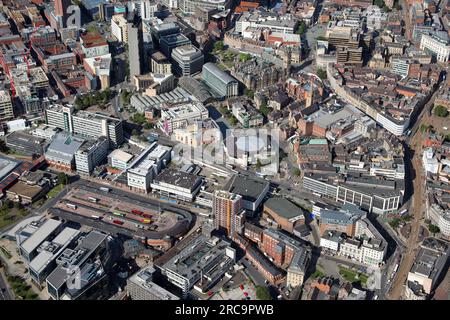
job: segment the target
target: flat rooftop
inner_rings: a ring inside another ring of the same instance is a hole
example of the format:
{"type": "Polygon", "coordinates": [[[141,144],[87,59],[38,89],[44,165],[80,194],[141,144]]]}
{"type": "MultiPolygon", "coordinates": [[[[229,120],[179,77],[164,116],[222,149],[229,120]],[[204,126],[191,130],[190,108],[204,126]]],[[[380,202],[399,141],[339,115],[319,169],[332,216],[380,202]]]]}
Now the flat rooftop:
{"type": "Polygon", "coordinates": [[[269,185],[270,183],[264,179],[260,179],[251,177],[238,175],[234,175],[227,183],[225,187],[229,192],[235,193],[241,195],[243,199],[251,202],[255,202],[269,185]]]}
{"type": "Polygon", "coordinates": [[[283,198],[270,198],[264,203],[264,207],[268,208],[275,213],[283,218],[287,219],[291,219],[296,218],[303,215],[303,210],[288,200],[287,200],[283,198]]]}
{"type": "Polygon", "coordinates": [[[38,230],[35,231],[21,246],[27,253],[31,253],[33,251],[63,223],[57,220],[49,219],[43,223],[38,230]]]}

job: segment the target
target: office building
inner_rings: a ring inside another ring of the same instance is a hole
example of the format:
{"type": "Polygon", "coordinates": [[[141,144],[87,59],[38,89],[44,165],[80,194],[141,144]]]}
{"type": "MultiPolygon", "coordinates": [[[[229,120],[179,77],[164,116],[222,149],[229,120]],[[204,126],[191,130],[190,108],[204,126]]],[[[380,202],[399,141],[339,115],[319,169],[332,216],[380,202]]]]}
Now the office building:
{"type": "Polygon", "coordinates": [[[119,42],[124,43],[128,43],[128,21],[123,15],[119,14],[118,15],[114,15],[111,20],[111,33],[119,42]]]}
{"type": "Polygon", "coordinates": [[[257,178],[253,178],[248,176],[234,175],[226,184],[225,188],[228,192],[236,194],[242,196],[242,207],[247,210],[253,212],[257,210],[262,202],[264,198],[269,190],[270,183],[263,179],[257,178]]]}
{"type": "Polygon", "coordinates": [[[140,15],[141,19],[145,21],[147,20],[151,20],[160,9],[159,7],[160,5],[156,1],[150,0],[141,0],[140,3],[140,15]]]}
{"type": "Polygon", "coordinates": [[[85,140],[79,137],[75,137],[67,133],[58,133],[52,141],[47,147],[45,153],[45,158],[49,165],[53,166],[60,170],[71,171],[75,169],[75,155],[79,148],[84,144],[85,140]]]}
{"type": "Polygon", "coordinates": [[[236,258],[236,253],[229,243],[223,240],[216,238],[209,238],[201,233],[196,233],[187,239],[188,242],[167,260],[162,263],[157,266],[161,269],[161,273],[166,277],[168,281],[180,289],[184,296],[193,288],[205,294],[212,286],[218,282],[234,263],[236,258]]]}
{"type": "Polygon", "coordinates": [[[340,182],[332,181],[331,177],[323,174],[309,173],[304,175],[303,180],[303,187],[306,189],[332,199],[340,203],[351,203],[366,211],[378,214],[386,214],[390,212],[396,213],[402,202],[403,196],[402,184],[398,181],[384,180],[368,178],[349,178],[344,182],[340,182]]]}
{"type": "Polygon", "coordinates": [[[450,249],[449,243],[445,241],[430,237],[425,239],[422,243],[410,271],[409,272],[407,277],[406,296],[410,299],[420,300],[421,296],[425,298],[433,292],[439,283],[442,273],[447,271],[447,266],[450,249]]]}
{"type": "Polygon", "coordinates": [[[26,133],[20,131],[16,131],[9,134],[5,137],[5,143],[8,148],[14,151],[28,156],[37,155],[42,155],[44,152],[44,147],[46,142],[44,138],[35,137],[26,133]]]}
{"type": "Polygon", "coordinates": [[[174,73],[181,76],[190,76],[196,73],[201,71],[204,62],[203,53],[198,49],[192,45],[187,45],[175,48],[172,53],[172,59],[174,62],[174,73]]]}
{"type": "Polygon", "coordinates": [[[76,247],[72,249],[66,248],[56,260],[56,267],[46,280],[47,287],[47,291],[51,298],[55,300],[100,300],[109,297],[107,270],[109,271],[113,262],[117,257],[113,253],[113,239],[106,234],[93,230],[80,238],[76,247]]]}
{"type": "Polygon", "coordinates": [[[422,34],[420,44],[420,48],[425,51],[430,53],[435,56],[437,61],[442,62],[448,62],[450,55],[450,45],[448,39],[448,37],[445,33],[445,38],[434,34],[422,34]]]}
{"type": "Polygon", "coordinates": [[[128,185],[132,190],[145,193],[149,191],[151,183],[157,174],[158,175],[161,171],[161,170],[167,166],[171,159],[171,148],[166,146],[160,145],[154,142],[138,156],[135,159],[129,166],[127,170],[127,181],[128,185]]]}
{"type": "Polygon", "coordinates": [[[129,61],[130,77],[137,75],[141,75],[144,67],[143,60],[144,56],[143,49],[143,45],[142,24],[136,25],[132,23],[128,23],[128,35],[129,61]]]}
{"type": "Polygon", "coordinates": [[[163,54],[167,57],[171,57],[172,51],[176,48],[181,46],[190,45],[191,45],[191,42],[187,37],[180,33],[176,34],[172,34],[160,37],[160,49],[163,54]]]}
{"type": "Polygon", "coordinates": [[[116,169],[123,170],[121,171],[128,169],[130,166],[132,162],[130,161],[135,157],[131,154],[126,152],[119,149],[114,149],[108,156],[108,162],[110,166],[116,169]]]}
{"type": "Polygon", "coordinates": [[[172,199],[188,202],[192,202],[200,190],[202,183],[202,179],[198,176],[194,174],[172,169],[167,169],[157,175],[151,184],[152,192],[159,194],[161,199],[167,200],[172,199]]]}
{"type": "Polygon", "coordinates": [[[171,134],[175,130],[184,126],[187,121],[201,120],[205,120],[209,117],[209,113],[207,108],[203,104],[198,101],[191,101],[190,100],[177,103],[169,103],[167,102],[162,105],[160,121],[158,123],[158,127],[162,130],[167,134],[171,134]]]}
{"type": "Polygon", "coordinates": [[[213,204],[212,211],[214,219],[214,225],[216,229],[225,229],[229,237],[233,238],[235,233],[242,233],[243,223],[243,217],[242,196],[225,191],[221,190],[216,190],[213,195],[213,204]]]}
{"type": "Polygon", "coordinates": [[[157,74],[168,75],[172,74],[172,65],[165,55],[162,52],[158,51],[151,55],[151,69],[152,73],[157,74]]]}
{"type": "Polygon", "coordinates": [[[8,92],[4,90],[0,90],[0,121],[5,121],[14,118],[13,107],[12,103],[11,98],[8,92]]]}
{"type": "Polygon", "coordinates": [[[213,0],[178,0],[178,8],[185,14],[193,14],[196,12],[196,8],[202,8],[211,10],[216,9],[222,11],[231,8],[232,0],[217,0],[219,1],[213,0]]]}
{"type": "Polygon", "coordinates": [[[152,280],[155,269],[152,267],[147,267],[140,270],[129,278],[127,280],[127,292],[129,296],[132,300],[179,300],[179,297],[178,297],[155,283],[152,280]]]}
{"type": "Polygon", "coordinates": [[[88,138],[97,139],[102,136],[109,138],[110,147],[116,147],[123,143],[123,124],[122,120],[106,115],[97,112],[93,113],[85,111],[77,111],[75,114],[73,106],[51,105],[45,109],[45,120],[47,125],[75,134],[88,138]]]}
{"type": "Polygon", "coordinates": [[[46,278],[49,274],[56,266],[56,259],[64,250],[75,242],[81,232],[70,227],[66,227],[53,239],[49,241],[45,241],[39,246],[38,250],[39,254],[30,262],[28,268],[31,279],[37,284],[40,285],[46,278]]]}
{"type": "Polygon", "coordinates": [[[51,219],[34,223],[28,225],[21,229],[16,233],[16,238],[17,244],[19,248],[20,255],[29,263],[39,254],[38,250],[42,243],[56,234],[61,230],[62,226],[62,222],[57,220],[51,219]]]}
{"type": "Polygon", "coordinates": [[[215,64],[209,62],[204,64],[202,70],[202,79],[211,90],[220,97],[230,97],[238,95],[238,84],[237,80],[232,77],[228,74],[218,68],[215,64]]]}
{"type": "Polygon", "coordinates": [[[99,137],[98,140],[89,140],[83,143],[80,148],[76,151],[75,156],[75,164],[77,172],[85,175],[89,175],[93,172],[94,168],[103,162],[107,158],[107,154],[109,145],[107,137],[99,137]]]}

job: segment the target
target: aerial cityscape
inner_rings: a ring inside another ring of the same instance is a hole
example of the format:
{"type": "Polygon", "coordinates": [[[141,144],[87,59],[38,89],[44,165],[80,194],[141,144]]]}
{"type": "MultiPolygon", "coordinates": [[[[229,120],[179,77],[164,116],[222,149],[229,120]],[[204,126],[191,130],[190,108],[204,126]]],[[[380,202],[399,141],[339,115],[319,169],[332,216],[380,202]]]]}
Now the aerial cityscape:
{"type": "Polygon", "coordinates": [[[149,300],[212,301],[341,300],[450,300],[450,79],[450,0],[0,0],[0,300],[149,300]]]}

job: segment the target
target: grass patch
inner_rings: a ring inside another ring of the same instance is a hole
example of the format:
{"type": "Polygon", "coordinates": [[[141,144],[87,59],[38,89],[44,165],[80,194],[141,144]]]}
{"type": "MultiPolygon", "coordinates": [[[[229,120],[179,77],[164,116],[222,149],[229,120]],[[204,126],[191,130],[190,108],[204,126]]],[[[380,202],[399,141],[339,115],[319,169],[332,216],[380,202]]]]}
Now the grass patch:
{"type": "Polygon", "coordinates": [[[19,209],[14,207],[12,208],[2,208],[0,211],[0,229],[2,229],[18,221],[19,219],[28,215],[28,211],[22,208],[19,209]]]}
{"type": "Polygon", "coordinates": [[[314,273],[311,276],[313,279],[320,278],[325,276],[324,272],[320,271],[322,270],[316,269],[314,273]]]}
{"type": "Polygon", "coordinates": [[[16,296],[21,298],[24,300],[36,300],[38,299],[38,295],[32,290],[31,286],[26,283],[21,277],[15,276],[8,276],[7,279],[11,286],[16,296]]]}
{"type": "Polygon", "coordinates": [[[8,258],[6,259],[11,259],[12,257],[11,253],[6,249],[4,247],[0,247],[0,251],[4,252],[2,253],[8,258]]]}
{"type": "Polygon", "coordinates": [[[51,189],[47,194],[47,198],[50,199],[54,198],[55,197],[63,190],[65,186],[61,184],[58,184],[58,185],[51,189]]]}
{"type": "Polygon", "coordinates": [[[356,272],[350,269],[342,267],[339,267],[339,274],[347,281],[352,283],[361,283],[362,285],[366,285],[368,278],[368,276],[364,274],[356,272]]]}

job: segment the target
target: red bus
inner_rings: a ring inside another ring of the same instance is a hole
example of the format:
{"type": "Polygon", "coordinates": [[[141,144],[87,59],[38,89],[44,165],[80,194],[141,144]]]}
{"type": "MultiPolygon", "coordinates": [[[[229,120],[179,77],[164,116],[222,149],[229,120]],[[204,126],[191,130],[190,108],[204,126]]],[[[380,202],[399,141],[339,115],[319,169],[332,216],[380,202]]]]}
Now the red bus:
{"type": "Polygon", "coordinates": [[[119,220],[113,220],[113,223],[120,225],[123,225],[125,223],[123,221],[119,220]]]}
{"type": "Polygon", "coordinates": [[[134,214],[141,216],[144,214],[143,212],[135,209],[134,208],[131,212],[134,214]]]}

